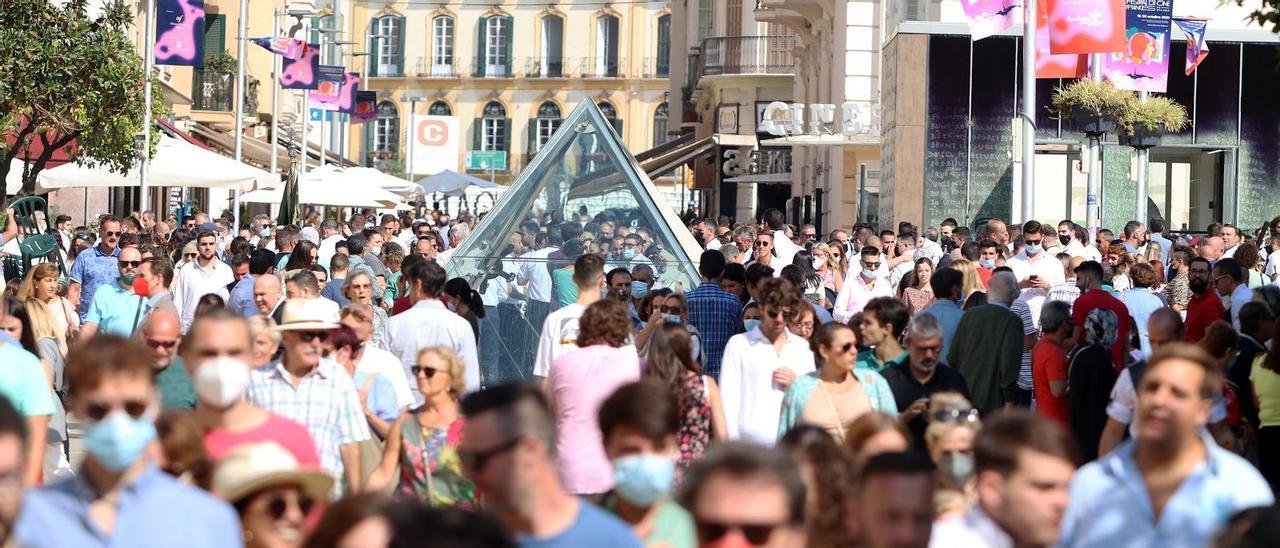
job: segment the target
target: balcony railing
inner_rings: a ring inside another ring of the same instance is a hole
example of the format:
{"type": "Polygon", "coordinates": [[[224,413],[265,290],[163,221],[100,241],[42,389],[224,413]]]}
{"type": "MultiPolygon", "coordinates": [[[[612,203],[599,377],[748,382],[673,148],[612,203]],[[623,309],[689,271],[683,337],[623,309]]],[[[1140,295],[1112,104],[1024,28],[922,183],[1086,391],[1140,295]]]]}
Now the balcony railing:
{"type": "Polygon", "coordinates": [[[667,59],[662,59],[654,57],[647,57],[642,60],[641,75],[644,78],[668,78],[670,75],[670,61],[667,59]]]}
{"type": "Polygon", "coordinates": [[[550,58],[544,59],[540,57],[531,57],[524,59],[522,75],[527,78],[566,78],[570,77],[564,58],[550,58]]]}
{"type": "Polygon", "coordinates": [[[206,69],[194,69],[192,79],[192,88],[193,110],[214,111],[232,111],[234,99],[234,85],[232,75],[222,74],[206,69]]]}
{"type": "Polygon", "coordinates": [[[701,45],[702,75],[749,74],[794,74],[795,59],[792,51],[798,41],[796,36],[762,36],[716,37],[703,40],[701,45]]]}
{"type": "Polygon", "coordinates": [[[570,60],[576,68],[576,74],[583,78],[622,78],[626,76],[628,66],[627,59],[622,57],[610,58],[592,57],[573,58],[570,60]]]}
{"type": "Polygon", "coordinates": [[[456,62],[453,64],[435,64],[433,58],[420,56],[413,65],[413,69],[410,71],[414,76],[422,78],[458,78],[460,75],[456,62]]]}

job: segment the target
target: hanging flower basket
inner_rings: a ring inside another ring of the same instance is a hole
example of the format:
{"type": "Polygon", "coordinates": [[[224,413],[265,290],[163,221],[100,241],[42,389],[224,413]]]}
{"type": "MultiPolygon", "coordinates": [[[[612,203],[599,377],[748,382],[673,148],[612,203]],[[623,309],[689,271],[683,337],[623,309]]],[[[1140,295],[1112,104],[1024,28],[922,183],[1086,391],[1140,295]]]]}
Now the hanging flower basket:
{"type": "Polygon", "coordinates": [[[1145,149],[1159,146],[1165,131],[1165,126],[1159,123],[1156,128],[1152,129],[1140,124],[1134,126],[1131,133],[1123,131],[1119,132],[1118,136],[1120,144],[1140,149],[1145,149]]]}
{"type": "Polygon", "coordinates": [[[1056,89],[1053,94],[1050,109],[1057,118],[1069,120],[1075,130],[1094,135],[1115,131],[1116,120],[1133,94],[1123,90],[1118,89],[1108,82],[1084,79],[1056,89]]]}
{"type": "Polygon", "coordinates": [[[1071,109],[1071,121],[1074,129],[1088,134],[1101,134],[1111,132],[1115,130],[1115,124],[1114,120],[1095,111],[1087,107],[1076,106],[1071,109]]]}

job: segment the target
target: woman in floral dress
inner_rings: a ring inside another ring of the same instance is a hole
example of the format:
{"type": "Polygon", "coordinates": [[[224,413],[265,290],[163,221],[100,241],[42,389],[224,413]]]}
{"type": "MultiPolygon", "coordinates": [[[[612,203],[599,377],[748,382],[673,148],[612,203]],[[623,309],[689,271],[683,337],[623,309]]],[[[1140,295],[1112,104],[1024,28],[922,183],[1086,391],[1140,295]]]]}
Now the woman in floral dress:
{"type": "Polygon", "coordinates": [[[454,506],[472,510],[476,505],[477,497],[474,485],[463,474],[457,450],[461,440],[461,430],[464,420],[459,412],[458,399],[464,387],[464,362],[453,350],[443,347],[429,347],[420,351],[412,372],[419,390],[427,400],[422,406],[405,412],[393,425],[388,435],[381,462],[367,482],[370,490],[385,490],[395,481],[397,493],[416,496],[431,506],[454,506]]]}
{"type": "Polygon", "coordinates": [[[727,428],[721,403],[719,389],[714,379],[701,373],[701,367],[692,358],[692,342],[689,332],[682,324],[665,323],[653,332],[643,371],[645,377],[658,379],[669,385],[677,397],[681,418],[677,436],[679,455],[677,466],[681,471],[701,457],[712,442],[724,440],[727,436],[727,428]]]}

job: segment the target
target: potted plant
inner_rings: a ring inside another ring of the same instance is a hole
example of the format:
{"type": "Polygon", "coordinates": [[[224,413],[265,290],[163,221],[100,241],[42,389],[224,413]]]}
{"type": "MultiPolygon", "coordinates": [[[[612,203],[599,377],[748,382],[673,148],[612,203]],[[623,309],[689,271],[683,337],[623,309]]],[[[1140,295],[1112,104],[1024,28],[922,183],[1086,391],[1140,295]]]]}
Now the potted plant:
{"type": "Polygon", "coordinates": [[[1164,132],[1179,132],[1186,126],[1187,114],[1185,107],[1173,100],[1160,96],[1150,96],[1145,102],[1134,98],[1127,102],[1117,122],[1119,128],[1118,135],[1120,144],[1138,148],[1150,148],[1159,145],[1164,132]]]}
{"type": "Polygon", "coordinates": [[[238,65],[237,60],[225,51],[217,53],[207,56],[204,61],[204,68],[217,74],[227,76],[237,73],[238,65]]]}
{"type": "Polygon", "coordinates": [[[1055,90],[1052,99],[1052,109],[1059,118],[1065,118],[1072,121],[1073,127],[1077,130],[1091,134],[1106,133],[1115,130],[1115,122],[1132,94],[1117,88],[1108,82],[1083,79],[1055,90]]]}

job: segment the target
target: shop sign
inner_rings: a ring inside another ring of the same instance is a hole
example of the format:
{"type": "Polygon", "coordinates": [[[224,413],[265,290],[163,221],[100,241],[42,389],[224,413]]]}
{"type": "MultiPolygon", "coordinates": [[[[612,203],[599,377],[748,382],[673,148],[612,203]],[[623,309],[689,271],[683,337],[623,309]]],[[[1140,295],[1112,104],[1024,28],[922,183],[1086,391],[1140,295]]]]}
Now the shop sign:
{"type": "Polygon", "coordinates": [[[758,123],[758,132],[777,136],[811,135],[815,136],[842,135],[847,138],[862,136],[877,136],[879,132],[879,105],[854,102],[845,102],[838,107],[832,104],[814,104],[808,105],[775,101],[765,106],[758,123]]]}

